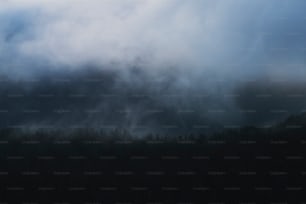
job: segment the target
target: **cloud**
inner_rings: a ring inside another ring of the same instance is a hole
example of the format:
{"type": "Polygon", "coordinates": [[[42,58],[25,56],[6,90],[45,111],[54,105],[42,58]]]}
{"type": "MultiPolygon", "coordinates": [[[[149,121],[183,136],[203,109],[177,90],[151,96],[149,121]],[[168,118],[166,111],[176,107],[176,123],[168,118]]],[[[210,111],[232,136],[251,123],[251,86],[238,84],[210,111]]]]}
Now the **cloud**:
{"type": "Polygon", "coordinates": [[[55,62],[71,65],[77,65],[89,63],[93,63],[101,65],[116,63],[127,65],[141,59],[149,58],[152,62],[157,60],[161,63],[167,62],[176,64],[179,59],[191,53],[192,48],[189,42],[196,32],[198,21],[190,5],[185,6],[178,5],[178,1],[169,0],[163,1],[145,1],[133,0],[124,2],[120,1],[71,1],[9,1],[8,6],[11,10],[16,8],[28,10],[35,9],[40,10],[37,20],[31,28],[35,34],[35,38],[26,40],[20,43],[18,47],[22,54],[32,57],[46,58],[55,62]]]}
{"type": "MultiPolygon", "coordinates": [[[[81,77],[87,71],[97,76],[96,71],[116,72],[115,79],[132,94],[144,93],[153,97],[150,103],[146,101],[133,105],[134,101],[122,100],[127,110],[146,110],[157,104],[161,109],[170,110],[163,118],[186,124],[204,123],[213,121],[218,124],[230,121],[243,124],[241,110],[252,96],[244,95],[237,99],[227,96],[248,92],[247,83],[253,80],[283,80],[291,82],[303,81],[306,77],[305,61],[306,33],[304,8],[306,7],[306,2],[302,0],[285,1],[273,0],[269,1],[261,0],[256,1],[234,0],[189,0],[77,0],[7,0],[0,2],[0,75],[16,81],[33,77],[38,79],[51,78],[60,78],[81,77]],[[207,110],[226,110],[226,114],[217,117],[207,110]],[[208,94],[209,98],[193,100],[195,96],[202,96],[208,94]],[[182,95],[177,99],[169,98],[168,94],[182,95]],[[185,110],[194,110],[197,114],[186,114],[185,110]]],[[[99,98],[91,102],[95,104],[76,104],[80,108],[94,107],[105,110],[117,103],[103,101],[99,98]]],[[[48,90],[62,90],[56,85],[42,82],[31,86],[30,96],[39,95],[40,87],[46,86],[48,90]]],[[[81,90],[88,92],[100,91],[75,82],[68,91],[72,93],[81,90]]],[[[143,121],[144,116],[140,114],[128,114],[127,121],[143,121]]],[[[115,93],[124,93],[114,88],[117,83],[101,88],[101,92],[111,90],[115,93]]],[[[31,101],[17,106],[31,108],[35,103],[31,101]]],[[[60,98],[56,104],[76,105],[72,102],[62,102],[60,98]]],[[[149,120],[149,123],[158,123],[159,117],[149,120]]],[[[18,84],[11,83],[14,91],[18,84]]],[[[0,94],[8,95],[4,89],[0,94]]],[[[80,119],[89,119],[81,115],[80,119]]],[[[95,118],[91,121],[101,121],[95,118]]],[[[290,110],[294,106],[290,103],[290,110]]],[[[57,105],[50,108],[57,109],[57,105]]],[[[246,121],[255,121],[250,118],[246,121]]],[[[99,118],[104,118],[103,113],[99,118]]],[[[256,121],[262,120],[261,116],[256,121]]],[[[12,103],[11,109],[15,108],[12,103]]]]}
{"type": "MultiPolygon", "coordinates": [[[[8,0],[1,2],[1,10],[6,18],[20,19],[11,23],[12,29],[18,25],[18,21],[23,21],[25,14],[32,17],[25,30],[18,30],[19,34],[27,37],[14,44],[19,55],[27,58],[45,60],[52,64],[79,67],[83,65],[90,64],[107,67],[125,67],[137,65],[154,69],[174,67],[194,67],[198,69],[213,69],[210,67],[217,67],[216,72],[227,73],[233,69],[233,64],[243,66],[255,63],[268,63],[279,59],[266,51],[288,43],[292,49],[303,39],[286,39],[281,35],[290,32],[302,33],[306,30],[301,28],[303,21],[301,9],[306,3],[297,0],[290,4],[285,1],[280,2],[274,0],[267,2],[262,0],[254,2],[247,2],[242,0],[196,1],[174,0],[129,0],[125,1],[113,0],[91,0],[87,1],[77,0],[42,0],[8,0]],[[267,34],[272,35],[272,40],[267,38],[267,34]]],[[[250,68],[244,69],[244,73],[255,72],[250,68]]]]}

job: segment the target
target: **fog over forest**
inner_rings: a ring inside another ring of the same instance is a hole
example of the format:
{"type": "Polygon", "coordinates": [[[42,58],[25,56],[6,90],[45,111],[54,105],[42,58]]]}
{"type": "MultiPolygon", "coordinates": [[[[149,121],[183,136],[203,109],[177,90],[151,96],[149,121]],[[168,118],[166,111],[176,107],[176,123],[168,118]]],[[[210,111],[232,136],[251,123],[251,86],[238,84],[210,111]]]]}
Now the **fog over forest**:
{"type": "Polygon", "coordinates": [[[212,131],[225,128],[233,128],[247,125],[262,126],[274,124],[293,114],[300,114],[306,111],[306,66],[305,62],[306,46],[306,2],[302,0],[272,0],[268,1],[222,0],[213,1],[181,0],[91,0],[87,1],[75,0],[8,0],[0,2],[0,127],[57,128],[67,128],[84,127],[110,129],[118,127],[140,134],[152,132],[193,132],[212,131]]]}

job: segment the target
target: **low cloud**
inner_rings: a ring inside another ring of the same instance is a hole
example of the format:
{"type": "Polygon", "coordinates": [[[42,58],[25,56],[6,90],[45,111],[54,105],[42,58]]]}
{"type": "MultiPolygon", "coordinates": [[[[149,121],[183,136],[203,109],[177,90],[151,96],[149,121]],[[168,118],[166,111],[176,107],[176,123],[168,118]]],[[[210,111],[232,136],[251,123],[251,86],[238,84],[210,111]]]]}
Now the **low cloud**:
{"type": "MultiPolygon", "coordinates": [[[[2,49],[7,49],[17,57],[25,58],[31,61],[41,61],[52,64],[53,66],[82,67],[88,63],[113,69],[137,65],[149,70],[167,69],[171,67],[182,67],[193,71],[197,69],[204,71],[211,70],[220,73],[235,71],[242,71],[246,74],[250,73],[263,72],[261,68],[255,70],[251,67],[254,63],[259,64],[277,63],[283,56],[300,56],[306,41],[302,37],[305,33],[304,24],[305,20],[302,10],[306,3],[298,0],[288,3],[284,1],[267,1],[246,2],[242,0],[196,1],[172,0],[141,0],[115,1],[105,0],[101,1],[91,0],[85,2],[80,0],[67,0],[63,1],[55,0],[9,0],[1,2],[1,25],[5,26],[1,33],[1,40],[3,44],[2,49]],[[243,70],[236,67],[244,66],[243,70]]],[[[288,62],[293,64],[293,59],[288,58],[288,62]]]]}
{"type": "MultiPolygon", "coordinates": [[[[254,118],[243,112],[252,96],[245,93],[256,93],[249,85],[249,81],[285,81],[285,85],[293,92],[292,83],[302,84],[306,77],[305,60],[306,34],[304,9],[306,2],[302,0],[286,1],[272,0],[268,2],[263,0],[253,2],[242,0],[193,1],[177,0],[90,0],[86,1],[76,0],[8,0],[0,2],[0,76],[2,81],[8,81],[0,93],[4,98],[19,91],[31,97],[21,103],[10,103],[10,98],[1,100],[1,110],[15,110],[19,107],[24,107],[21,111],[25,117],[11,114],[8,120],[1,116],[1,120],[11,124],[23,124],[25,120],[37,124],[38,117],[31,118],[32,114],[24,114],[23,110],[43,109],[42,99],[35,96],[53,91],[56,95],[59,90],[66,90],[65,97],[78,93],[88,95],[104,93],[122,95],[150,95],[149,99],[137,101],[125,97],[118,103],[98,98],[77,102],[55,97],[54,105],[46,105],[52,114],[44,114],[42,123],[67,121],[67,124],[99,124],[114,116],[112,120],[130,127],[139,125],[139,121],[158,126],[175,124],[188,130],[195,126],[203,127],[208,124],[229,125],[253,123],[258,124],[266,120],[258,115],[254,118]],[[79,114],[58,120],[53,111],[61,108],[61,104],[67,107],[74,107],[83,111],[91,107],[104,111],[100,114],[79,114]],[[112,79],[115,83],[107,83],[103,86],[99,85],[85,85],[77,81],[86,79],[88,72],[90,77],[99,76],[112,79]],[[72,79],[73,83],[66,89],[67,84],[52,84],[47,80],[72,79]],[[165,114],[161,116],[147,117],[147,110],[165,110],[165,114]],[[23,82],[32,80],[39,82],[22,87],[23,82]],[[125,110],[116,116],[112,115],[115,110],[125,110]]],[[[288,103],[288,114],[298,111],[294,108],[294,101],[288,103]]],[[[277,117],[268,120],[273,122],[277,117]]],[[[276,86],[272,90],[280,90],[276,86]]]]}

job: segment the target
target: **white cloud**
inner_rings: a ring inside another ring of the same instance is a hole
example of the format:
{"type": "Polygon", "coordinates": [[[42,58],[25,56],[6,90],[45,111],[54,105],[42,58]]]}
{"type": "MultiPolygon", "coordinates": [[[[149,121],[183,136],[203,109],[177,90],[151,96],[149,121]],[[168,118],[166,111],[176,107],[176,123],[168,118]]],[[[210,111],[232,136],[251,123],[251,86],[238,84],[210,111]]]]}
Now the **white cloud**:
{"type": "Polygon", "coordinates": [[[36,35],[34,39],[26,41],[19,45],[20,48],[24,54],[32,56],[46,57],[51,59],[56,62],[67,64],[80,64],[92,62],[100,64],[119,63],[124,65],[133,63],[139,59],[147,59],[153,64],[160,65],[165,63],[174,65],[189,57],[194,53],[196,39],[198,36],[199,27],[202,29],[203,23],[202,14],[195,12],[196,8],[196,4],[186,2],[179,0],[130,0],[126,1],[112,0],[106,0],[102,1],[94,0],[85,1],[77,0],[68,0],[64,1],[54,0],[37,1],[35,0],[25,1],[10,0],[10,7],[33,8],[41,10],[41,14],[37,20],[35,29],[36,35]]]}
{"type": "Polygon", "coordinates": [[[197,67],[203,69],[209,67],[216,67],[226,73],[227,69],[221,67],[231,67],[229,71],[233,70],[233,64],[241,65],[254,62],[258,63],[267,63],[259,59],[265,51],[266,41],[263,37],[262,32],[273,32],[274,27],[268,23],[270,18],[284,17],[281,11],[290,11],[298,5],[289,6],[284,2],[273,1],[268,2],[261,0],[254,2],[242,0],[205,0],[201,1],[197,0],[7,0],[0,1],[0,14],[4,11],[24,10],[29,11],[33,10],[38,11],[31,25],[32,37],[22,41],[16,45],[18,52],[27,57],[34,59],[46,59],[51,62],[65,65],[80,66],[88,63],[100,65],[107,65],[115,63],[119,67],[139,63],[145,67],[161,68],[181,65],[185,67],[197,67]]]}

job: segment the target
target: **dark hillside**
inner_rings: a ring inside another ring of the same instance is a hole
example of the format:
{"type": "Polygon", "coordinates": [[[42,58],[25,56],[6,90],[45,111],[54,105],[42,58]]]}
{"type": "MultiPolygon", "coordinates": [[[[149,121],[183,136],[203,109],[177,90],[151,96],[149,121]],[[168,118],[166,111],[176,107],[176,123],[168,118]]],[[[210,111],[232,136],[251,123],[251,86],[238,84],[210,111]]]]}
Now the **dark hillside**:
{"type": "Polygon", "coordinates": [[[60,131],[28,133],[7,129],[1,131],[0,150],[0,202],[11,203],[208,203],[291,203],[296,200],[303,201],[305,193],[306,173],[306,140],[305,115],[291,117],[279,125],[269,128],[261,128],[247,127],[240,129],[227,130],[213,136],[195,135],[172,137],[164,137],[151,135],[143,139],[135,139],[126,132],[117,130],[110,134],[85,129],[67,133],[60,131]]]}

